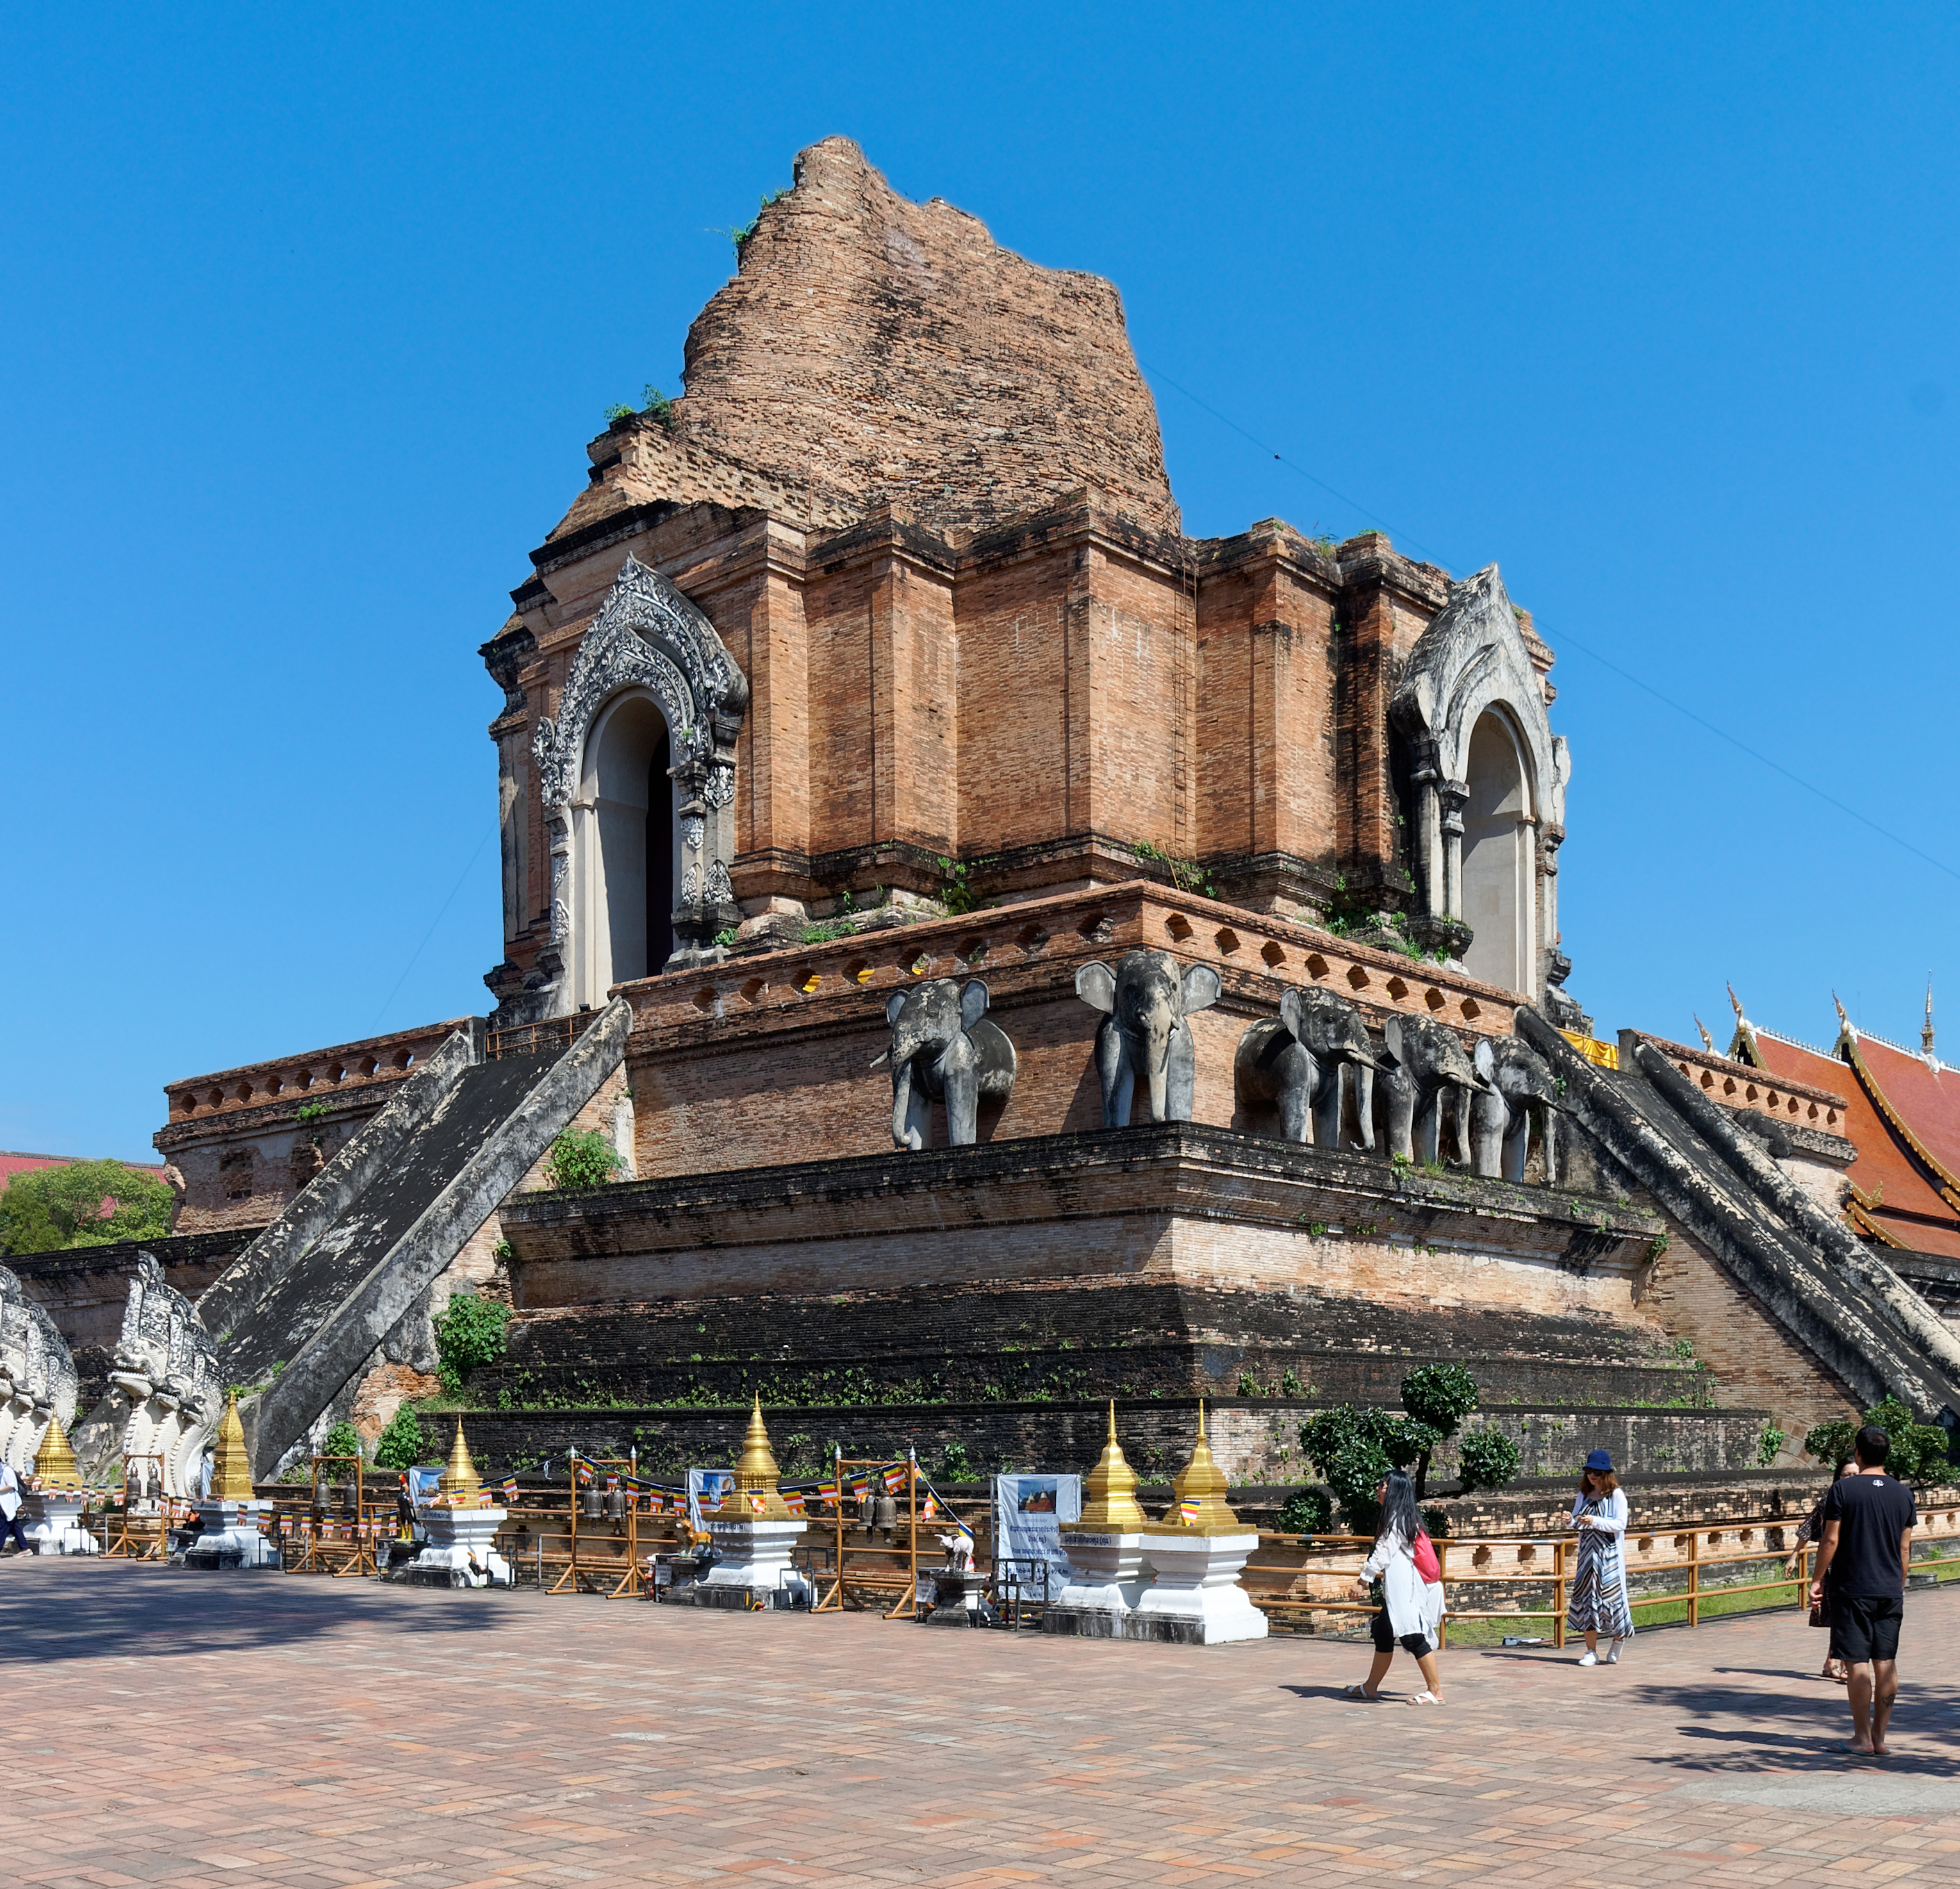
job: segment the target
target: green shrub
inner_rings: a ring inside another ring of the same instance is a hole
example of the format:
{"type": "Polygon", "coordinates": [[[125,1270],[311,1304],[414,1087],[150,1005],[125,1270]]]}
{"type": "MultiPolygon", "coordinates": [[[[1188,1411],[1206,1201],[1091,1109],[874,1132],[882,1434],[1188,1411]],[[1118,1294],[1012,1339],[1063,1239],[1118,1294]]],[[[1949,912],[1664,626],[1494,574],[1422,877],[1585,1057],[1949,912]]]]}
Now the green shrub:
{"type": "Polygon", "coordinates": [[[1334,1517],[1334,1502],[1327,1490],[1314,1487],[1295,1490],[1282,1508],[1278,1525],[1280,1533],[1306,1534],[1325,1534],[1332,1529],[1334,1517]]]}
{"type": "Polygon", "coordinates": [[[582,1191],[596,1188],[609,1183],[624,1163],[609,1138],[600,1130],[580,1131],[567,1127],[553,1140],[545,1171],[547,1187],[555,1191],[582,1191]]]}
{"type": "Polygon", "coordinates": [[[366,1452],[360,1433],[352,1422],[344,1419],[335,1423],[329,1429],[320,1452],[324,1457],[364,1458],[366,1452]]]}
{"type": "MultiPolygon", "coordinates": [[[[1887,1468],[1899,1480],[1909,1484],[1946,1480],[1950,1474],[1947,1433],[1936,1425],[1920,1423],[1911,1407],[1898,1398],[1888,1396],[1864,1413],[1861,1422],[1885,1429],[1891,1440],[1887,1468]]],[[[1859,1423],[1844,1418],[1814,1426],[1806,1434],[1803,1446],[1806,1453],[1818,1461],[1831,1464],[1850,1455],[1859,1423]]]]}
{"type": "Polygon", "coordinates": [[[453,1395],[462,1391],[464,1375],[471,1370],[497,1361],[504,1355],[511,1306],[500,1300],[481,1298],[473,1293],[453,1293],[443,1313],[434,1322],[443,1390],[453,1395]]]}
{"type": "Polygon", "coordinates": [[[431,1461],[433,1453],[428,1447],[418,1417],[406,1402],[400,1406],[377,1441],[373,1458],[377,1468],[400,1471],[431,1461]]]}
{"type": "Polygon", "coordinates": [[[1459,1446],[1459,1468],[1462,1492],[1466,1493],[1475,1488],[1495,1489],[1504,1487],[1517,1477],[1522,1463],[1521,1449],[1516,1440],[1496,1429],[1478,1429],[1465,1436],[1459,1446]]]}

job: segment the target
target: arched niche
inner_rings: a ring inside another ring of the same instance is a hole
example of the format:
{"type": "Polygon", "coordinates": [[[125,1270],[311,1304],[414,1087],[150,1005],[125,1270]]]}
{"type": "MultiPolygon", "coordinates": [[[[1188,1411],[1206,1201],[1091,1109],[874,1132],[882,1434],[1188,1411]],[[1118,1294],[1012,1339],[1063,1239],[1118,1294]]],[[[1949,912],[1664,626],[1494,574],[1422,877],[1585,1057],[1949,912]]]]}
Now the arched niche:
{"type": "Polygon", "coordinates": [[[736,746],[749,687],[705,614],[665,577],[629,556],[581,643],[553,717],[539,720],[533,749],[550,849],[551,947],[558,971],[549,1013],[603,1003],[608,987],[628,978],[718,961],[726,955],[716,936],[740,922],[729,868],[735,854],[736,746]],[[663,897],[673,949],[663,953],[663,897]]]}
{"type": "Polygon", "coordinates": [[[596,717],[587,738],[580,805],[589,811],[589,826],[575,852],[575,876],[590,901],[582,931],[589,959],[578,981],[593,993],[663,970],[676,947],[673,915],[681,899],[682,823],[672,770],[673,731],[656,696],[637,686],[613,697],[596,717]]]}
{"type": "Polygon", "coordinates": [[[1527,758],[1507,715],[1494,708],[1480,715],[1472,730],[1468,749],[1462,820],[1462,917],[1475,934],[1462,960],[1471,975],[1505,988],[1527,993],[1532,989],[1533,896],[1532,792],[1527,758]]]}

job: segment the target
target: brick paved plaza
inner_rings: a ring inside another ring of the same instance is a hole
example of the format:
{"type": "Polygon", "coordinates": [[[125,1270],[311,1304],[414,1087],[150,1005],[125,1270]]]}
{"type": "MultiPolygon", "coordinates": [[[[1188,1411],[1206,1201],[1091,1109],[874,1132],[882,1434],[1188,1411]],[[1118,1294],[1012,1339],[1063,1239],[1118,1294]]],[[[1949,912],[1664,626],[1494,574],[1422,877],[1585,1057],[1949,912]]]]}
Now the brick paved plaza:
{"type": "Polygon", "coordinates": [[[1847,1722],[1841,1689],[1812,1680],[1823,1640],[1793,1614],[1646,1636],[1619,1668],[1585,1671],[1548,1649],[1449,1653],[1446,1709],[1352,1705],[1338,1693],[1366,1667],[1364,1647],[1292,1639],[1205,1650],[934,1630],[867,1617],[737,1616],[589,1598],[417,1592],[281,1575],[199,1576],[121,1564],[11,1560],[0,1566],[5,1760],[0,1851],[9,1880],[37,1884],[459,1885],[585,1882],[1128,1885],[1371,1881],[1806,1884],[1835,1878],[1960,1883],[1960,1596],[1912,1596],[1892,1757],[1881,1764],[1832,1754],[1847,1722]]]}

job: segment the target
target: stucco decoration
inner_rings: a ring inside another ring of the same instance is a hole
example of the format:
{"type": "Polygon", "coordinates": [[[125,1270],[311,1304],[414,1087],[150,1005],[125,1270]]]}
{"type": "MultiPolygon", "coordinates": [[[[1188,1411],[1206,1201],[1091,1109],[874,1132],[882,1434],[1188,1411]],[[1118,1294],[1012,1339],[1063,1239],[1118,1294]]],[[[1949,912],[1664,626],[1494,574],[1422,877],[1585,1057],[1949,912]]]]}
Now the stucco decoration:
{"type": "Polygon", "coordinates": [[[166,1283],[162,1267],[152,1255],[139,1252],[110,1373],[110,1389],[72,1439],[84,1477],[91,1482],[114,1477],[125,1455],[161,1457],[164,1493],[181,1499],[198,1496],[202,1457],[224,1408],[216,1345],[189,1299],[166,1283]]]}
{"type": "Polygon", "coordinates": [[[1563,835],[1565,790],[1570,769],[1567,744],[1549,727],[1544,685],[1495,564],[1452,586],[1448,602],[1417,641],[1390,704],[1391,718],[1407,742],[1418,803],[1413,861],[1421,881],[1421,912],[1453,955],[1467,942],[1462,875],[1465,806],[1470,797],[1471,745],[1481,720],[1494,712],[1516,746],[1523,780],[1519,825],[1536,831],[1531,892],[1519,917],[1528,946],[1519,956],[1529,972],[1522,994],[1533,996],[1545,985],[1544,958],[1558,940],[1553,872],[1545,869],[1548,851],[1563,835]]]}
{"type": "Polygon", "coordinates": [[[0,1266],[0,1457],[20,1471],[30,1468],[51,1416],[59,1415],[65,1427],[72,1423],[78,1392],[78,1376],[68,1347],[44,1308],[26,1297],[17,1275],[0,1266]]]}
{"type": "MultiPolygon", "coordinates": [[[[540,718],[533,744],[540,792],[552,832],[552,941],[565,946],[578,897],[565,881],[578,850],[563,813],[578,811],[578,795],[588,736],[605,704],[625,689],[643,688],[657,701],[668,725],[670,758],[682,828],[689,851],[705,850],[711,860],[734,857],[735,744],[749,699],[749,685],[705,615],[664,576],[629,555],[582,641],[554,717],[540,718]]],[[[679,943],[668,968],[716,961],[727,954],[713,940],[741,921],[724,872],[686,886],[673,923],[679,943]]],[[[564,1008],[576,994],[565,988],[564,1008]]]]}

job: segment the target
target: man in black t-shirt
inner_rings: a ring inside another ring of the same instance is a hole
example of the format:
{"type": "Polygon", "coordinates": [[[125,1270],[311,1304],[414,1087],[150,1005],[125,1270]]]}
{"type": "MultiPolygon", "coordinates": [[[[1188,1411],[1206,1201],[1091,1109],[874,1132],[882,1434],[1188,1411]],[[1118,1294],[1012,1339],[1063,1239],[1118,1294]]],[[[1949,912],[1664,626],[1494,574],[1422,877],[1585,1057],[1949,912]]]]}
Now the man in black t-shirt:
{"type": "Polygon", "coordinates": [[[1916,1506],[1910,1488],[1885,1473],[1890,1439],[1884,1429],[1868,1425],[1858,1431],[1854,1444],[1857,1474],[1841,1477],[1831,1488],[1822,1506],[1823,1535],[1810,1601],[1828,1606],[1831,1656],[1847,1662],[1855,1735],[1845,1750],[1866,1755],[1885,1755],[1885,1731],[1897,1690],[1896,1659],[1911,1535],[1917,1522],[1916,1506]]]}

